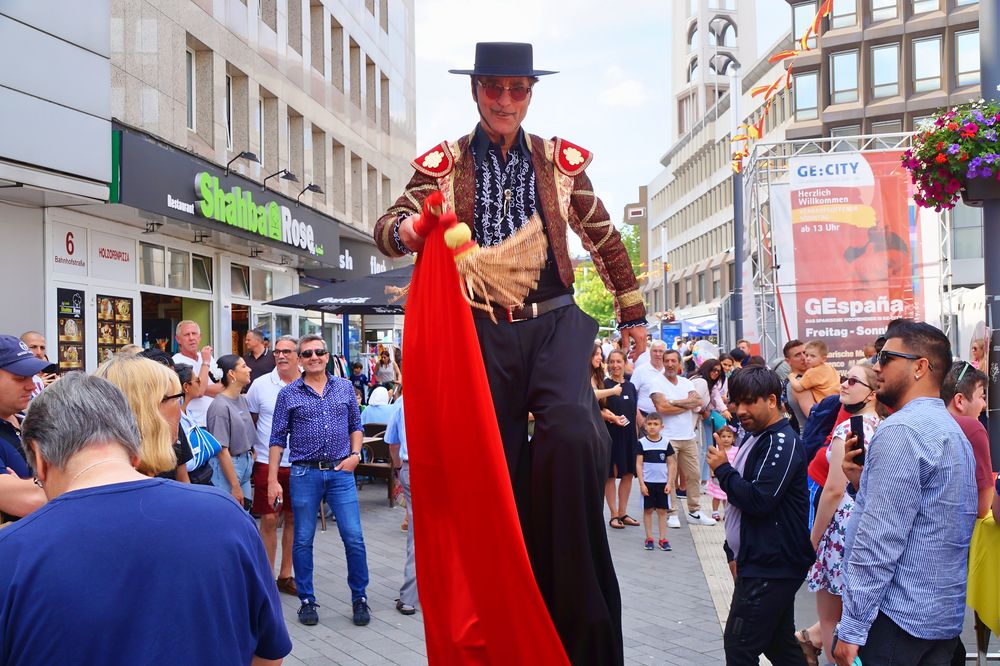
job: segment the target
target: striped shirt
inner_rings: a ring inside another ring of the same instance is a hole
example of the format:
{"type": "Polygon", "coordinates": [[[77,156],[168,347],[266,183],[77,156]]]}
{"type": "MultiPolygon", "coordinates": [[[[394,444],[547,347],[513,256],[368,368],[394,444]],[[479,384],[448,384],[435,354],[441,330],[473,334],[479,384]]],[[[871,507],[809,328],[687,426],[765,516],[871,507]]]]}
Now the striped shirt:
{"type": "Polygon", "coordinates": [[[846,536],[843,609],[838,637],[851,644],[865,645],[870,628],[880,610],[911,636],[931,640],[951,639],[960,634],[964,621],[968,551],[978,508],[972,447],[939,398],[919,398],[909,402],[880,425],[866,451],[866,463],[846,536]]]}

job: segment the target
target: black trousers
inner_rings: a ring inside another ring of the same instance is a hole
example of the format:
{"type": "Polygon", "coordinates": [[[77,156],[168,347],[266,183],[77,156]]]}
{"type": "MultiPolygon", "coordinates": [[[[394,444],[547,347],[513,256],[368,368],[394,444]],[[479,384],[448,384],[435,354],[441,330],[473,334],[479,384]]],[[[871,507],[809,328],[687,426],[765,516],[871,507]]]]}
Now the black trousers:
{"type": "Polygon", "coordinates": [[[514,323],[476,318],[476,326],[504,447],[520,522],[536,582],[571,662],[575,665],[615,666],[623,663],[620,592],[609,549],[603,515],[603,492],[610,455],[610,441],[587,374],[598,324],[573,304],[533,319],[514,323]],[[533,439],[528,442],[528,412],[535,418],[533,439]]]}
{"type": "Polygon", "coordinates": [[[774,666],[806,666],[805,657],[794,636],[794,597],[803,581],[799,579],[748,578],[737,576],[730,610],[724,635],[724,645],[727,666],[757,665],[761,654],[765,655],[774,666]]]}
{"type": "MultiPolygon", "coordinates": [[[[859,656],[863,664],[869,664],[881,666],[949,666],[953,663],[959,638],[936,640],[922,639],[909,634],[883,613],[879,612],[869,631],[865,645],[860,647],[859,656]]],[[[963,653],[961,663],[965,662],[963,653]]]]}

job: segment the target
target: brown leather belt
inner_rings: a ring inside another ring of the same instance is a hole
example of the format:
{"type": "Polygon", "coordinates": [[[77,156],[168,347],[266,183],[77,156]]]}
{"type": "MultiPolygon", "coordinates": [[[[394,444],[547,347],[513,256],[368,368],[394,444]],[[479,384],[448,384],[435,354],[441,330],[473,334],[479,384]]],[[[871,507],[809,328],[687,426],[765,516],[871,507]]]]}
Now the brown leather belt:
{"type": "MultiPolygon", "coordinates": [[[[497,321],[504,320],[510,323],[514,323],[533,319],[558,309],[575,304],[574,295],[564,294],[540,302],[526,303],[519,307],[509,308],[495,307],[494,310],[497,321]]],[[[489,319],[489,313],[479,308],[472,308],[472,313],[475,318],[489,319]]]]}

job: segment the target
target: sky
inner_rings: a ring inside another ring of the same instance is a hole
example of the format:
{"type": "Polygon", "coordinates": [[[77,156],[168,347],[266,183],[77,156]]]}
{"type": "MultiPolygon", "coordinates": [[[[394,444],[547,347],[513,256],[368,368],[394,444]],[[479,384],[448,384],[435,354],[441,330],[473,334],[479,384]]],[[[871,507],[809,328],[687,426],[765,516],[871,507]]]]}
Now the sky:
{"type": "MultiPolygon", "coordinates": [[[[674,103],[671,88],[671,4],[688,0],[631,0],[619,3],[591,0],[415,0],[417,154],[421,154],[443,140],[453,140],[471,131],[478,120],[467,77],[447,73],[448,69],[472,69],[476,41],[521,41],[533,43],[535,69],[559,70],[558,74],[542,77],[533,92],[531,105],[522,126],[526,131],[547,138],[560,136],[593,152],[594,160],[587,172],[614,222],[621,223],[624,205],[637,200],[639,187],[650,182],[662,168],[658,161],[670,148],[669,134],[674,103]]],[[[757,0],[758,51],[768,48],[790,24],[790,6],[783,0],[757,0]],[[786,16],[787,20],[773,21],[775,15],[786,16]]],[[[570,248],[577,255],[581,246],[575,241],[570,248]]]]}

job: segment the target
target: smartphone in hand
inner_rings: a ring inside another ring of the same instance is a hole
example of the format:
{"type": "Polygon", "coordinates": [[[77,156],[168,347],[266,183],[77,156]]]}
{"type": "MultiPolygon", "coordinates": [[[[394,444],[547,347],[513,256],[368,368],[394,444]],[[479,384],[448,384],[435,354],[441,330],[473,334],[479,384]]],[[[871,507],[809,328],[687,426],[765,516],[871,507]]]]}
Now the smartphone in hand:
{"type": "Polygon", "coordinates": [[[854,458],[854,462],[860,466],[865,465],[865,440],[863,424],[863,416],[859,415],[855,415],[850,417],[850,423],[851,433],[857,437],[857,440],[854,447],[855,450],[860,449],[861,453],[854,458]]]}

